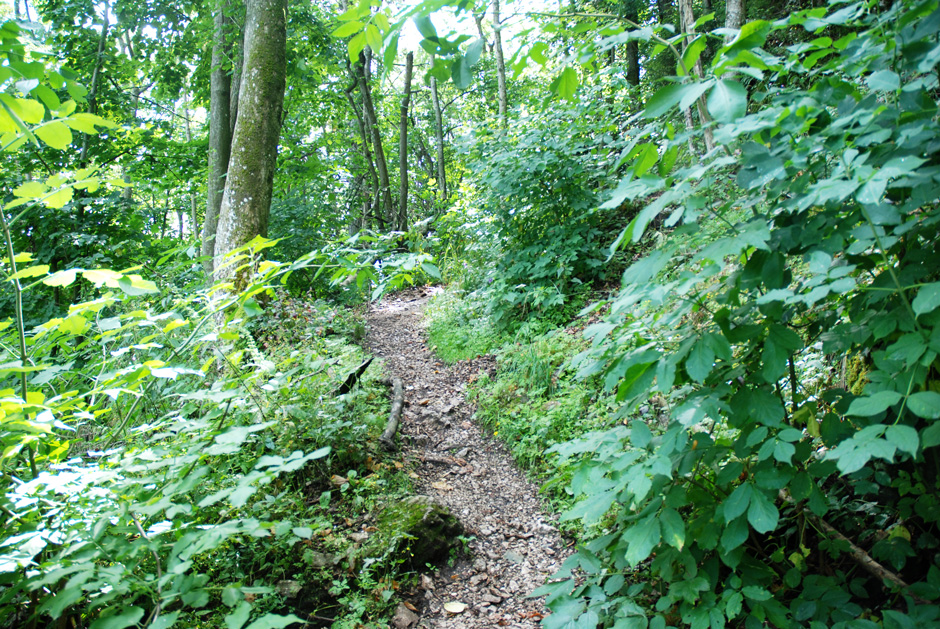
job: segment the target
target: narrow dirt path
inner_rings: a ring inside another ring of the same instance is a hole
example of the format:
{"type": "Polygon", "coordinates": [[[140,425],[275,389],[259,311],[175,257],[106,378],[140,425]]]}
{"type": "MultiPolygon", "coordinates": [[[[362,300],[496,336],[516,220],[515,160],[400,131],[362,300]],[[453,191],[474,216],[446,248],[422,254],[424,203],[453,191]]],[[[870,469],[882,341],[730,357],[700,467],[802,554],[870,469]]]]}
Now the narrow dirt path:
{"type": "MultiPolygon", "coordinates": [[[[448,368],[428,350],[422,317],[430,293],[421,290],[398,294],[382,302],[368,315],[368,342],[373,353],[385,360],[389,375],[402,378],[405,388],[405,408],[398,439],[403,451],[417,462],[418,491],[446,505],[464,524],[473,556],[421,579],[425,604],[421,610],[420,627],[457,629],[476,627],[538,627],[545,611],[540,601],[527,596],[558,568],[567,553],[552,520],[541,511],[537,488],[514,467],[507,451],[470,421],[472,410],[464,400],[464,391],[469,379],[482,370],[495,368],[493,360],[480,359],[448,368]],[[464,603],[468,607],[460,614],[451,614],[442,608],[448,602],[464,603]]],[[[393,624],[404,628],[414,623],[414,618],[396,618],[393,624]]]]}

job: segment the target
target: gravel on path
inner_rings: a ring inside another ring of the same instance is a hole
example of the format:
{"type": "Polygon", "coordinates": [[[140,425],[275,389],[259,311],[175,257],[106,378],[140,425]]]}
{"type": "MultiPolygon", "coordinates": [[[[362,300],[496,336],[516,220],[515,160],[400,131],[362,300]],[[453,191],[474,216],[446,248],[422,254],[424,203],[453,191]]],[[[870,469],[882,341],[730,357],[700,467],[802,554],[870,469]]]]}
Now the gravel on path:
{"type": "Polygon", "coordinates": [[[482,627],[536,628],[547,613],[540,600],[528,596],[558,569],[569,552],[551,517],[542,512],[537,487],[515,468],[508,451],[471,421],[472,409],[464,400],[465,387],[482,371],[495,372],[495,360],[486,356],[449,367],[436,359],[427,346],[422,313],[432,291],[422,289],[391,295],[369,312],[367,341],[373,353],[385,360],[389,377],[401,377],[405,386],[405,408],[398,438],[402,450],[416,463],[417,491],[447,506],[464,525],[472,554],[421,578],[421,601],[417,615],[401,605],[392,625],[400,629],[411,627],[460,629],[482,627]],[[466,609],[455,614],[443,609],[447,603],[462,603],[466,609]]]}

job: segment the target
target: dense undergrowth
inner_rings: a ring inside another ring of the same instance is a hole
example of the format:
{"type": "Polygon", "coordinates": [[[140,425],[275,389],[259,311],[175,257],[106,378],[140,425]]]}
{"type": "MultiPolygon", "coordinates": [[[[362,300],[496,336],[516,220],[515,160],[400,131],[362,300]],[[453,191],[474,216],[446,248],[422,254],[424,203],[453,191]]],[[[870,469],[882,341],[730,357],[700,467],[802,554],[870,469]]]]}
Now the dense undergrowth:
{"type": "Polygon", "coordinates": [[[560,161],[553,149],[526,154],[527,120],[519,121],[501,163],[520,160],[504,179],[497,168],[479,175],[480,191],[498,210],[468,213],[477,232],[515,232],[520,221],[546,240],[527,262],[511,237],[470,249],[489,276],[448,269],[459,284],[430,312],[432,341],[450,361],[487,350],[499,357],[500,374],[476,386],[477,415],[544,484],[579,546],[552,583],[540,589],[553,613],[545,627],[910,627],[940,623],[940,385],[938,381],[938,214],[937,39],[940,11],[935,2],[841,3],[797,12],[776,22],[755,21],[719,44],[706,70],[664,85],[630,121],[629,138],[607,176],[621,180],[614,190],[593,167],[595,156],[570,147],[560,161]],[[565,267],[567,240],[545,230],[582,230],[577,194],[566,215],[564,177],[598,192],[600,212],[635,207],[619,235],[606,231],[611,253],[627,256],[621,284],[576,317],[558,308],[579,294],[572,287],[603,281],[588,268],[565,267]],[[543,176],[532,159],[564,163],[545,198],[528,192],[543,176]],[[676,108],[694,106],[700,96],[704,129],[683,132],[676,108]],[[699,142],[716,146],[701,157],[688,152],[699,142]]]}

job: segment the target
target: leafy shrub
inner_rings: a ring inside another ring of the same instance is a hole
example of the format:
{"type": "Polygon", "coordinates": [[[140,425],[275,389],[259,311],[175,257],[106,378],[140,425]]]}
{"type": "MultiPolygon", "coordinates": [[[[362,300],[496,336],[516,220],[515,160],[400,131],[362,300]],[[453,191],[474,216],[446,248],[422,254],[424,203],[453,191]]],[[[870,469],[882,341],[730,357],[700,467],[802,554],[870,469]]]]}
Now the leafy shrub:
{"type": "Polygon", "coordinates": [[[544,626],[692,627],[719,626],[901,627],[936,623],[940,615],[938,444],[940,439],[936,330],[940,315],[937,263],[940,192],[937,173],[936,35],[940,8],[931,2],[845,3],[795,12],[777,22],[751,22],[719,50],[705,76],[686,76],[656,92],[637,121],[652,120],[637,133],[638,156],[606,206],[644,198],[647,203],[619,239],[637,242],[658,215],[669,212],[666,227],[679,225],[663,244],[625,271],[623,289],[609,301],[610,315],[586,331],[593,347],[577,361],[582,376],[600,375],[627,415],[654,397],[664,400],[664,430],[645,418],[553,447],[564,463],[574,466],[569,488],[579,501],[563,518],[582,521],[593,532],[562,569],[560,581],[541,588],[553,612],[544,626]],[[662,163],[686,141],[672,133],[670,121],[677,104],[702,93],[717,149],[687,168],[662,163]],[[801,28],[816,36],[775,57],[760,48],[772,33],[801,28]],[[860,355],[866,363],[862,389],[848,390],[826,371],[860,355]],[[731,179],[736,189],[721,199],[710,192],[716,182],[731,179]],[[575,568],[588,577],[574,581],[575,568]]]}

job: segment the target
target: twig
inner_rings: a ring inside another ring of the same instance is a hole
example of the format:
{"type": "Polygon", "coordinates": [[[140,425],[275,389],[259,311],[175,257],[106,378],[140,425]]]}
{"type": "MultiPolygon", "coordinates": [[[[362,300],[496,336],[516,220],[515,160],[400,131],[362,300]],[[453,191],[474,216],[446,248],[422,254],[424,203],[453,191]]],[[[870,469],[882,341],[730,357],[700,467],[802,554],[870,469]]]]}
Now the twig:
{"type": "MultiPolygon", "coordinates": [[[[910,585],[893,572],[873,559],[866,551],[857,545],[827,522],[805,507],[799,507],[808,520],[824,531],[830,537],[848,544],[850,550],[849,556],[865,570],[883,582],[889,582],[912,597],[915,602],[926,605],[930,603],[926,600],[909,592],[910,585]]],[[[784,502],[796,506],[796,501],[784,490],[780,490],[779,495],[784,502]]]]}
{"type": "Polygon", "coordinates": [[[380,438],[380,442],[384,450],[391,451],[395,449],[395,445],[394,438],[397,431],[401,416],[404,402],[403,387],[401,379],[396,377],[392,379],[393,395],[390,417],[386,427],[380,438]]]}

